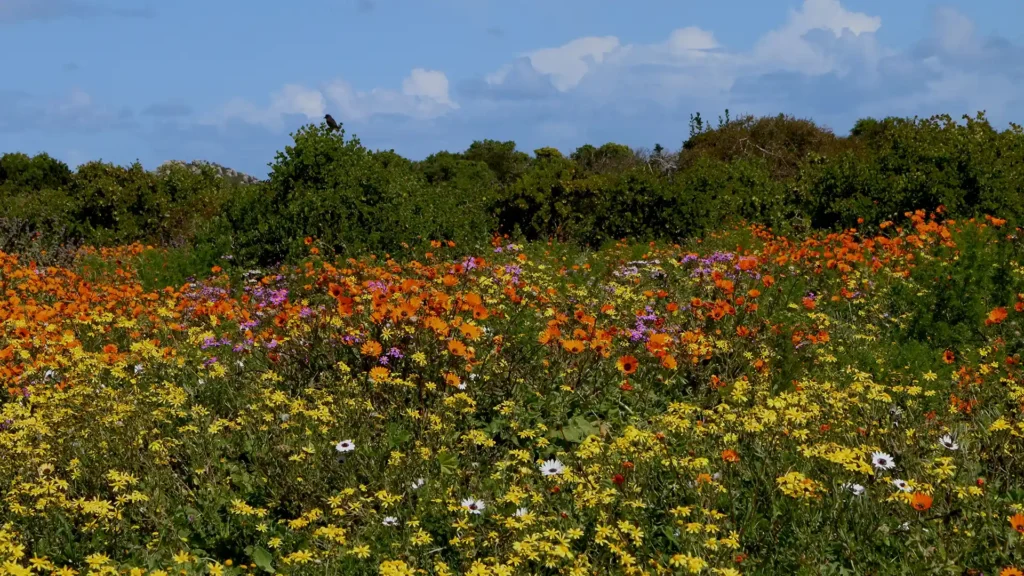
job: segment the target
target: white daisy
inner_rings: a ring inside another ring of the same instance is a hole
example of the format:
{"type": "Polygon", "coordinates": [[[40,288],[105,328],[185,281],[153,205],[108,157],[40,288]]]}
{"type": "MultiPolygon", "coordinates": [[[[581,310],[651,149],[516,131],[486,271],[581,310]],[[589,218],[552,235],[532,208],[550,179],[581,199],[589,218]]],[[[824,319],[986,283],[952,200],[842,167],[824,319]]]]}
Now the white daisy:
{"type": "Polygon", "coordinates": [[[336,444],[336,450],[341,453],[345,453],[353,451],[355,448],[355,443],[351,440],[344,440],[336,444]]]}
{"type": "Polygon", "coordinates": [[[939,444],[945,448],[949,450],[958,450],[959,446],[952,436],[947,434],[939,438],[939,444]]]}
{"type": "Polygon", "coordinates": [[[515,511],[514,516],[517,517],[522,517],[529,513],[528,512],[527,508],[519,508],[515,511]]]}
{"type": "Polygon", "coordinates": [[[478,515],[482,514],[482,513],[485,508],[485,503],[481,500],[470,497],[462,500],[461,505],[469,511],[469,513],[478,515]]]}
{"type": "Polygon", "coordinates": [[[420,488],[425,485],[425,479],[421,478],[418,478],[418,479],[412,482],[411,484],[412,490],[416,490],[420,488]]]}
{"type": "Polygon", "coordinates": [[[856,483],[847,483],[842,485],[842,489],[843,488],[849,491],[856,496],[862,495],[866,490],[864,486],[856,483]]]}
{"type": "Polygon", "coordinates": [[[895,463],[892,456],[884,452],[874,452],[872,455],[872,463],[875,468],[883,470],[888,470],[895,467],[895,463]]]}
{"type": "Polygon", "coordinates": [[[393,516],[388,516],[382,519],[382,525],[392,527],[397,526],[399,522],[397,518],[393,516]]]}
{"type": "Polygon", "coordinates": [[[548,476],[560,474],[564,471],[565,467],[558,459],[550,459],[540,464],[540,470],[544,476],[548,476]]]}
{"type": "Polygon", "coordinates": [[[909,484],[905,481],[901,479],[895,479],[891,481],[895,487],[904,492],[911,492],[912,490],[909,484]]]}

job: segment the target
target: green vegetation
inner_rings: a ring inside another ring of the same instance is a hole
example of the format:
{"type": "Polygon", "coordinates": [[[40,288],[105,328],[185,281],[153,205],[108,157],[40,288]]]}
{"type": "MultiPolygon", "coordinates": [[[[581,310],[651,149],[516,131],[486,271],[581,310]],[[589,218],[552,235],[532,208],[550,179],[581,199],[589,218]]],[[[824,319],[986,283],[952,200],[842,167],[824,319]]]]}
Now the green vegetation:
{"type": "Polygon", "coordinates": [[[343,257],[375,253],[400,254],[428,239],[452,240],[468,253],[486,244],[495,232],[524,240],[548,239],[594,247],[623,238],[672,241],[701,235],[726,223],[744,221],[765,224],[778,233],[849,228],[859,222],[874,226],[915,209],[944,209],[946,217],[974,217],[984,213],[999,214],[1015,224],[1024,210],[1024,132],[1017,124],[999,132],[980,113],[958,124],[951,117],[863,119],[843,138],[807,120],[784,116],[731,118],[726,114],[713,129],[698,114],[692,118],[690,135],[677,153],[656,145],[652,151],[636,151],[620,144],[584,145],[568,156],[552,148],[540,148],[530,155],[516,149],[515,142],[477,141],[462,153],[438,152],[421,161],[410,161],[391,151],[371,151],[355,137],[310,124],[294,133],[294,143],[275,156],[268,180],[258,181],[205,164],[169,163],[156,171],[92,162],[73,170],[47,155],[6,154],[0,160],[0,249],[62,261],[76,245],[110,246],[136,242],[171,247],[191,246],[184,271],[201,272],[226,255],[245,267],[295,261],[307,236],[343,257]]]}

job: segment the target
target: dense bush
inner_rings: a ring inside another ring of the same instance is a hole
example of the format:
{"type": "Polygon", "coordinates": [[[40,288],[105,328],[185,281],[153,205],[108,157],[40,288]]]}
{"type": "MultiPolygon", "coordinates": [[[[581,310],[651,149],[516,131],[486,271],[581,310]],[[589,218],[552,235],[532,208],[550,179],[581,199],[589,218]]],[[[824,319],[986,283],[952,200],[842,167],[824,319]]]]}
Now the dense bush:
{"type": "Polygon", "coordinates": [[[55,254],[61,246],[122,244],[135,241],[171,246],[203,247],[195,253],[227,252],[239,263],[268,265],[306,254],[305,238],[315,238],[318,247],[348,256],[369,252],[394,253],[426,240],[452,240],[469,251],[499,232],[529,239],[556,239],[591,246],[627,237],[643,240],[675,240],[701,234],[730,220],[758,221],[779,231],[846,228],[859,223],[876,225],[911,210],[943,208],[950,217],[970,217],[991,212],[1018,223],[1024,203],[1024,131],[1016,125],[999,132],[981,114],[957,124],[950,117],[863,119],[844,137],[807,120],[786,116],[729,118],[728,114],[712,129],[696,114],[689,136],[677,153],[658,145],[649,153],[618,144],[584,145],[567,156],[552,148],[537,149],[532,156],[516,149],[514,141],[475,141],[463,152],[442,151],[415,163],[391,151],[373,151],[341,132],[310,124],[295,132],[293,144],[277,154],[266,182],[227,176],[205,165],[167,165],[152,173],[135,164],[126,168],[93,161],[74,170],[46,155],[7,154],[0,158],[0,206],[8,232],[0,237],[0,250],[25,252],[25,233],[55,254]]]}
{"type": "Polygon", "coordinates": [[[443,238],[467,244],[486,241],[493,226],[487,211],[487,189],[470,185],[460,186],[439,179],[432,184],[406,160],[391,152],[373,152],[362,146],[357,138],[344,139],[344,131],[331,132],[323,128],[309,126],[295,133],[295,144],[278,153],[266,185],[248,190],[231,200],[227,213],[238,254],[244,261],[267,263],[306,253],[304,238],[316,238],[319,245],[344,255],[382,251],[396,251],[417,240],[443,238]]]}

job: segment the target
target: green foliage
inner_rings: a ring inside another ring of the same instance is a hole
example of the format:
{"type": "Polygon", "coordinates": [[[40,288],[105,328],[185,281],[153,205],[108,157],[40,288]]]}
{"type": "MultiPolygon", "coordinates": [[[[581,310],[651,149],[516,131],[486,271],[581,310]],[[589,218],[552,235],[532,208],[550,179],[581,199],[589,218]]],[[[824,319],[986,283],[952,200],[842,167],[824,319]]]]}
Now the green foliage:
{"type": "Polygon", "coordinates": [[[231,200],[226,212],[236,253],[242,262],[268,264],[303,256],[308,250],[303,241],[307,237],[316,239],[317,245],[342,255],[354,255],[367,252],[397,252],[416,242],[432,239],[447,239],[466,244],[485,241],[493,227],[487,209],[490,179],[481,170],[481,162],[443,156],[432,159],[425,170],[391,152],[373,152],[363,146],[357,138],[345,139],[345,130],[329,131],[323,126],[307,126],[294,133],[294,143],[278,154],[266,186],[251,187],[231,200]]]}
{"type": "Polygon", "coordinates": [[[697,114],[691,117],[690,135],[677,153],[656,145],[650,154],[615,143],[581,146],[567,156],[550,146],[525,154],[511,141],[479,140],[461,152],[439,152],[415,163],[390,151],[372,151],[341,131],[308,124],[293,134],[293,143],[275,156],[268,181],[262,182],[205,163],[169,164],[149,173],[136,164],[124,167],[93,161],[74,170],[46,155],[6,154],[0,158],[0,212],[8,219],[0,244],[0,250],[25,252],[30,247],[17,237],[27,235],[40,255],[80,244],[109,245],[139,242],[229,254],[245,265],[268,265],[303,257],[309,249],[302,240],[311,236],[319,249],[348,256],[366,253],[397,253],[432,239],[454,240],[462,248],[482,245],[495,233],[570,242],[592,247],[623,238],[678,242],[733,221],[754,221],[784,232],[874,226],[916,209],[935,210],[942,206],[947,216],[959,218],[995,214],[1017,224],[1024,214],[1024,130],[1017,124],[999,132],[980,113],[959,123],[949,117],[861,119],[844,138],[810,121],[783,115],[730,117],[728,110],[714,129],[697,114]]]}

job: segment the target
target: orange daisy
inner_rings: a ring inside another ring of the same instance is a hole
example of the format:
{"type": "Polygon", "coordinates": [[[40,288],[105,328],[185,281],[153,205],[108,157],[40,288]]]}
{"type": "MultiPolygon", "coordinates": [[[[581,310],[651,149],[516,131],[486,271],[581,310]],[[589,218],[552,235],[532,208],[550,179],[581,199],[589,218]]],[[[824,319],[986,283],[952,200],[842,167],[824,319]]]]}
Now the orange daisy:
{"type": "Polygon", "coordinates": [[[1013,516],[1009,517],[1009,521],[1014,530],[1024,535],[1024,514],[1018,513],[1013,516]]]}
{"type": "Polygon", "coordinates": [[[630,355],[622,355],[617,361],[616,366],[621,372],[627,375],[635,373],[638,367],[638,360],[634,357],[630,355]]]}

